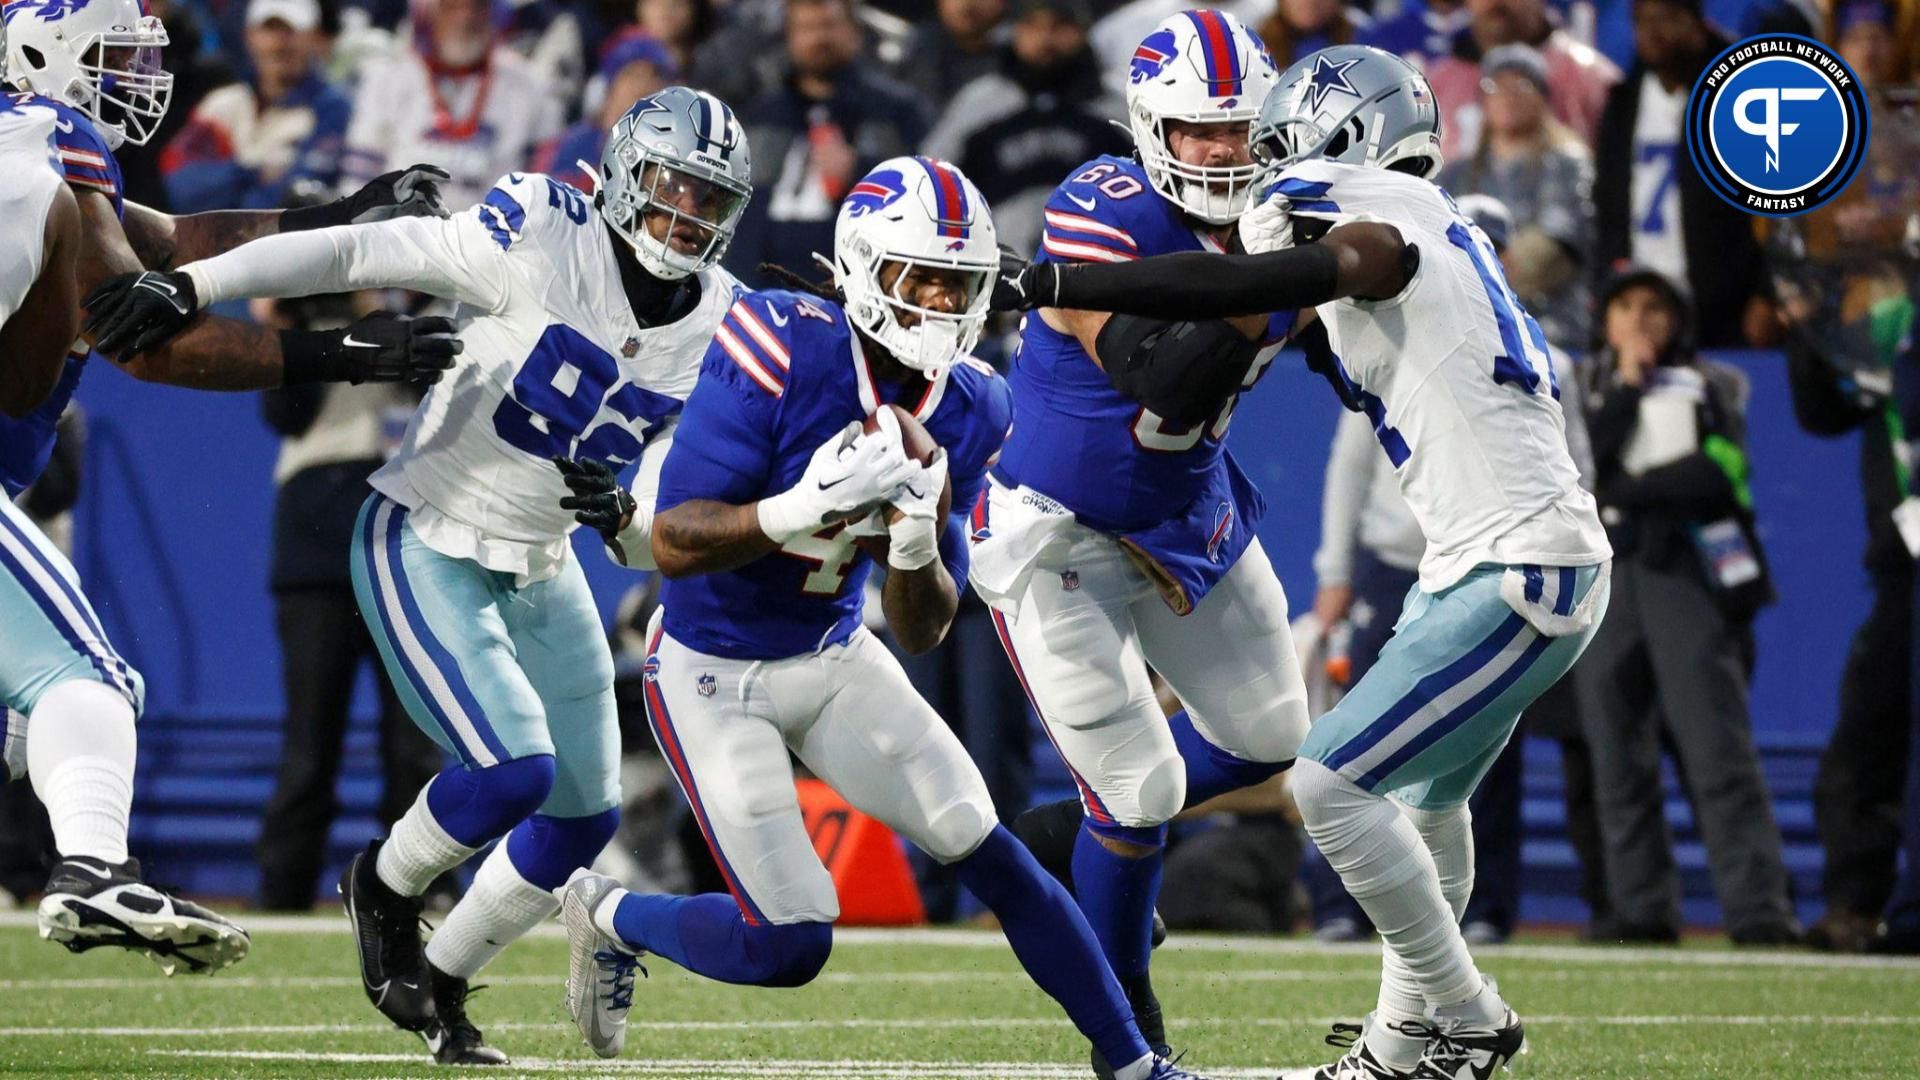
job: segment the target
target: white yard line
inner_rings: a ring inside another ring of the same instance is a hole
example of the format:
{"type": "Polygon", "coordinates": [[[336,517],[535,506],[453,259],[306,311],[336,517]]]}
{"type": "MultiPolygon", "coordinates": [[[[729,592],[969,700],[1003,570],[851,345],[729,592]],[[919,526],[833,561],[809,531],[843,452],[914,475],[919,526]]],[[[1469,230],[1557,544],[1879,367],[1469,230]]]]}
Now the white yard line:
{"type": "MultiPolygon", "coordinates": [[[[689,1078],[803,1078],[825,1080],[980,1080],[987,1077],[1011,1080],[1083,1080],[1087,1072],[1084,1064],[1055,1065],[1009,1062],[809,1060],[713,1060],[709,1059],[598,1061],[586,1059],[515,1058],[503,1073],[610,1073],[689,1078]]],[[[156,1050],[149,1053],[162,1056],[249,1061],[354,1064],[425,1064],[423,1055],[364,1053],[305,1053],[286,1051],[240,1051],[156,1050]]],[[[1209,1075],[1227,1080],[1270,1078],[1272,1068],[1209,1068],[1209,1075]]]]}

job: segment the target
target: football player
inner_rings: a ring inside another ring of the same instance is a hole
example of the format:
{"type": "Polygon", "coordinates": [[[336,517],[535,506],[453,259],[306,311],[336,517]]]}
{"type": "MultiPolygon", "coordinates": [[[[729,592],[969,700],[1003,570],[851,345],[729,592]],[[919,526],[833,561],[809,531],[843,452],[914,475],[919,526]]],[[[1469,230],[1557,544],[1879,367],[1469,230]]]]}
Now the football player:
{"type": "MultiPolygon", "coordinates": [[[[10,90],[0,93],[0,126],[8,132],[0,172],[0,226],[9,232],[0,259],[5,375],[0,380],[0,562],[0,702],[6,713],[9,775],[30,775],[49,811],[60,855],[39,908],[40,933],[76,951],[111,944],[147,954],[168,971],[209,972],[237,961],[247,952],[246,934],[225,919],[144,885],[126,844],[142,680],[109,644],[70,564],[9,501],[38,477],[53,449],[55,423],[71,399],[89,354],[78,340],[82,292],[112,272],[185,253],[213,253],[250,235],[385,214],[433,211],[433,185],[426,173],[397,173],[332,206],[305,212],[225,212],[174,218],[123,201],[114,148],[144,141],[165,110],[171,79],[156,63],[166,32],[132,0],[18,0],[5,6],[0,48],[10,90]]],[[[239,389],[322,380],[394,379],[436,375],[454,344],[426,339],[437,323],[409,324],[381,316],[353,328],[369,346],[348,345],[347,332],[279,333],[231,322],[212,323],[137,367],[136,375],[179,385],[239,389]]]]}
{"type": "Polygon", "coordinates": [[[937,646],[952,622],[967,561],[964,514],[940,515],[943,491],[951,485],[954,507],[974,501],[1005,437],[1011,409],[1006,383],[968,353],[983,327],[998,255],[988,208],[975,186],[947,162],[908,156],[884,161],[849,190],[835,226],[834,292],[763,291],[741,295],[718,328],[661,479],[651,541],[665,583],[645,673],[649,718],[731,893],[688,897],[634,894],[591,872],[576,876],[562,900],[572,947],[567,1003],[589,1045],[605,1057],[621,1050],[638,954],[650,952],[717,981],[779,987],[807,984],[827,961],[839,908],[833,881],[815,853],[796,798],[790,753],[847,799],[943,862],[995,913],[1023,966],[1128,1080],[1190,1077],[1150,1051],[1074,902],[996,819],[983,779],[954,734],[915,692],[894,655],[861,625],[863,590],[874,559],[860,538],[871,529],[886,548],[882,608],[898,643],[912,654],[937,646]],[[895,408],[914,417],[937,445],[925,463],[908,456],[895,408]]]}
{"type": "MultiPolygon", "coordinates": [[[[1474,863],[1467,800],[1510,736],[1522,709],[1565,673],[1588,644],[1608,603],[1611,548],[1570,456],[1546,339],[1515,298],[1488,237],[1430,179],[1440,168],[1437,113],[1425,78],[1397,57],[1363,46],[1339,46],[1313,54],[1284,72],[1253,133],[1255,153],[1271,168],[1269,197],[1238,226],[1248,255],[1185,254],[1107,266],[1035,265],[1014,276],[996,304],[1130,312],[1146,318],[1220,317],[1278,307],[1310,307],[1323,334],[1307,353],[1347,408],[1367,415],[1427,541],[1419,580],[1374,668],[1311,730],[1291,785],[1310,834],[1384,938],[1384,975],[1377,1006],[1347,1056],[1299,1075],[1318,1080],[1395,1080],[1414,1076],[1487,1077],[1523,1048],[1523,1024],[1476,968],[1456,923],[1472,891],[1474,863]]],[[[1156,359],[1140,376],[1149,387],[1184,375],[1156,359]]]]}
{"type": "MultiPolygon", "coordinates": [[[[991,607],[1005,649],[1079,790],[1080,811],[1068,804],[1070,847],[1061,845],[1077,895],[1152,1044],[1168,1043],[1149,976],[1149,949],[1168,821],[1185,807],[1268,778],[1289,765],[1308,726],[1305,686],[1290,637],[1287,598],[1256,536],[1265,501],[1223,444],[1238,396],[1261,378],[1291,327],[1292,314],[1167,321],[1050,306],[1027,317],[1011,375],[1016,423],[974,521],[973,585],[991,607]],[[1134,371],[1148,364],[1182,364],[1193,376],[1143,396],[1134,371]],[[1185,708],[1168,722],[1152,690],[1149,667],[1169,683],[1185,708]]],[[[1121,263],[1156,254],[1224,249],[1256,189],[1247,131],[1277,73],[1265,47],[1230,13],[1197,9],[1172,15],[1143,39],[1131,58],[1127,102],[1137,158],[1094,158],[1057,188],[1046,203],[1040,263],[1121,263]]]]}
{"type": "MultiPolygon", "coordinates": [[[[451,219],[417,218],[269,238],[160,278],[189,310],[223,300],[401,286],[456,300],[466,358],[422,400],[395,458],[373,475],[351,552],[356,594],[387,668],[414,721],[459,760],[429,783],[407,815],[348,866],[341,883],[370,1001],[399,1027],[421,1033],[442,1064],[504,1063],[466,1016],[467,981],[508,944],[557,910],[554,891],[603,849],[617,827],[619,743],[610,648],[569,536],[577,526],[566,481],[638,466],[641,498],[620,523],[602,522],[614,553],[648,567],[652,494],[675,422],[738,284],[718,266],[751,192],[747,139],[730,109],[714,96],[677,86],[640,100],[616,123],[602,155],[594,197],[542,174],[507,174],[476,207],[451,219]],[[417,923],[428,884],[504,835],[423,953],[417,923]]],[[[111,317],[160,339],[189,319],[141,289],[123,285],[111,317]]]]}

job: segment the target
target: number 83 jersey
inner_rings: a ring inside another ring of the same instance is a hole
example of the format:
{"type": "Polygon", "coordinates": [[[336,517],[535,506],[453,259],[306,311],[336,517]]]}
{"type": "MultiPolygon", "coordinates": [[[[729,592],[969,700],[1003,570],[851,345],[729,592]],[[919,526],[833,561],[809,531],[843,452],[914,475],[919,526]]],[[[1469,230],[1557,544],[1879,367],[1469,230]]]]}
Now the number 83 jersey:
{"type": "MultiPolygon", "coordinates": [[[[1188,428],[1177,427],[1116,390],[1073,335],[1056,330],[1037,314],[1030,314],[1022,324],[1020,350],[1009,376],[1015,407],[1014,425],[994,478],[1009,486],[1027,486],[1063,504],[1086,526],[1114,534],[1150,529],[1186,514],[1194,503],[1211,492],[1237,489],[1250,494],[1238,508],[1238,536],[1250,537],[1263,506],[1225,450],[1223,442],[1237,398],[1207,422],[1188,428]]],[[[1089,162],[1053,191],[1046,204],[1038,262],[1117,262],[1154,255],[1220,249],[1149,185],[1139,161],[1104,155],[1089,162]]],[[[1292,313],[1276,316],[1244,386],[1251,387],[1267,370],[1292,324],[1292,313]]]]}
{"type": "Polygon", "coordinates": [[[445,220],[415,218],[333,231],[336,243],[379,244],[366,259],[396,264],[393,278],[460,301],[455,316],[465,348],[454,369],[432,388],[412,418],[398,453],[370,479],[374,488],[412,510],[411,524],[429,548],[531,581],[551,577],[565,561],[574,514],[558,506],[567,491],[552,457],[600,459],[621,472],[674,424],[698,377],[706,347],[740,286],[718,267],[696,275],[700,294],[693,307],[673,322],[650,329],[639,324],[625,295],[611,235],[581,191],[541,174],[509,174],[475,208],[445,220]]]}

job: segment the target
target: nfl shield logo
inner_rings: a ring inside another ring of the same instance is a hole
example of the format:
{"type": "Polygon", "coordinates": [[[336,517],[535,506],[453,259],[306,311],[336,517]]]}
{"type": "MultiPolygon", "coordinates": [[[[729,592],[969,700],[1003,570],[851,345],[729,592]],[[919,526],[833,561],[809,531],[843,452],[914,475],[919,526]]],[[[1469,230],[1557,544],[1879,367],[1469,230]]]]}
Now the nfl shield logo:
{"type": "Polygon", "coordinates": [[[636,355],[640,347],[640,343],[636,336],[629,336],[621,346],[621,353],[624,358],[631,359],[636,355]]]}
{"type": "Polygon", "coordinates": [[[1061,572],[1061,583],[1064,591],[1074,591],[1080,588],[1081,582],[1077,571],[1070,569],[1061,572]]]}
{"type": "Polygon", "coordinates": [[[717,691],[717,681],[711,673],[704,673],[696,680],[696,690],[699,696],[705,698],[714,696],[717,691]]]}

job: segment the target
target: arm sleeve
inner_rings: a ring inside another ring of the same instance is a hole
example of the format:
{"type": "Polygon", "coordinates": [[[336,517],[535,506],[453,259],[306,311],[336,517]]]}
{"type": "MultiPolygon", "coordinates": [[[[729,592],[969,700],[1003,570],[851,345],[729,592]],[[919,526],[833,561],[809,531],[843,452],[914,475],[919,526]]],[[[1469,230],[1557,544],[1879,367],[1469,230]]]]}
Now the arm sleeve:
{"type": "Polygon", "coordinates": [[[637,465],[630,492],[636,504],[630,524],[615,537],[626,557],[623,562],[612,545],[607,548],[608,556],[624,566],[635,569],[654,570],[657,566],[651,555],[651,529],[661,484],[662,470],[673,443],[678,424],[676,420],[668,423],[666,427],[647,444],[637,465]]]}
{"type": "Polygon", "coordinates": [[[1181,253],[1121,262],[1060,267],[1057,299],[1051,306],[1069,309],[1116,312],[1150,318],[1191,321],[1233,317],[1310,307],[1338,298],[1338,259],[1333,251],[1317,243],[1258,255],[1181,253]]]}
{"type": "Polygon", "coordinates": [[[717,342],[709,346],[700,377],[681,414],[671,452],[664,456],[654,514],[658,515],[691,500],[712,500],[743,506],[768,494],[775,444],[776,399],[747,376],[717,342]]]}
{"type": "Polygon", "coordinates": [[[1323,495],[1322,533],[1320,545],[1313,558],[1313,566],[1318,587],[1350,584],[1354,550],[1360,518],[1371,482],[1375,441],[1370,422],[1363,414],[1343,412],[1339,419],[1327,465],[1323,495]]]}
{"type": "Polygon", "coordinates": [[[490,236],[474,212],[445,219],[416,217],[278,235],[258,239],[217,257],[192,263],[181,269],[191,277],[202,307],[226,300],[254,297],[295,297],[390,287],[407,288],[497,312],[506,305],[510,270],[503,257],[506,252],[490,236]]]}

